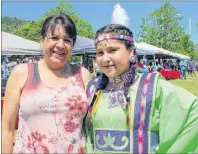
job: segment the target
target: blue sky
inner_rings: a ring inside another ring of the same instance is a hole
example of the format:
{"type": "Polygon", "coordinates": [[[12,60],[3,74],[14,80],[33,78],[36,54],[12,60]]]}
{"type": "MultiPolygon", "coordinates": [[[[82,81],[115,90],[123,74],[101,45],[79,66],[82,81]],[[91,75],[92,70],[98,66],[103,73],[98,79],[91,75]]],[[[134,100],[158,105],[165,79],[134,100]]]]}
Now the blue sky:
{"type": "MultiPolygon", "coordinates": [[[[2,1],[2,16],[8,16],[20,18],[27,20],[37,20],[43,16],[46,11],[57,6],[59,2],[51,1],[47,2],[47,1],[43,2],[35,1],[30,2],[24,1],[19,2],[15,1],[2,1]]],[[[75,9],[77,13],[91,24],[93,28],[94,32],[98,29],[105,25],[109,24],[111,22],[111,18],[114,6],[117,2],[106,2],[71,2],[75,9]]],[[[130,27],[136,37],[138,33],[141,22],[141,18],[147,16],[147,14],[159,8],[165,2],[148,2],[144,1],[140,2],[135,1],[127,2],[120,2],[118,1],[121,5],[127,12],[130,18],[130,27]]],[[[183,14],[183,19],[180,24],[185,28],[185,31],[188,35],[189,29],[189,17],[192,17],[191,24],[191,37],[194,43],[198,44],[198,27],[196,27],[196,22],[198,22],[198,2],[175,2],[170,3],[175,7],[177,11],[183,14]]]]}

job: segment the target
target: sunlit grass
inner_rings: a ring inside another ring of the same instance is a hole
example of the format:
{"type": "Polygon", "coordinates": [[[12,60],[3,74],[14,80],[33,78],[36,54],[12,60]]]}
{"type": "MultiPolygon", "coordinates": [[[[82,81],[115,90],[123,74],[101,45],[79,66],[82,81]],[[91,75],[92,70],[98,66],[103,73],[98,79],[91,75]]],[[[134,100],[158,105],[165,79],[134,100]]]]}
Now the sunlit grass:
{"type": "Polygon", "coordinates": [[[198,96],[198,72],[196,72],[196,77],[193,76],[192,78],[191,76],[187,74],[187,80],[182,80],[178,79],[174,80],[169,80],[170,82],[185,89],[189,91],[195,95],[198,96]]]}

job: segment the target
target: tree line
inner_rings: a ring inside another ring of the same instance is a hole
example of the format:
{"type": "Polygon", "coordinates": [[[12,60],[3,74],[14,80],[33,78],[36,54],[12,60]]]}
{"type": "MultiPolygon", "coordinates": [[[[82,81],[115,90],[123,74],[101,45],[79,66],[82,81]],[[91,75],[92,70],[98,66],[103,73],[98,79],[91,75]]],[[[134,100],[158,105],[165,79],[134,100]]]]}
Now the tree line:
{"type": "Polygon", "coordinates": [[[195,58],[196,54],[194,51],[195,51],[195,45],[191,39],[191,36],[185,33],[184,28],[179,24],[183,17],[177,15],[182,13],[178,12],[174,6],[170,5],[171,4],[167,2],[159,8],[149,13],[147,17],[143,18],[142,17],[142,22],[140,28],[140,32],[138,33],[138,37],[140,37],[140,41],[143,41],[161,48],[163,48],[170,51],[180,53],[195,58]]]}
{"type": "MultiPolygon", "coordinates": [[[[180,12],[177,11],[175,7],[170,4],[171,3],[166,2],[159,8],[148,14],[147,17],[142,18],[139,34],[138,32],[137,36],[139,41],[142,41],[170,51],[179,53],[187,55],[198,59],[198,52],[193,52],[196,50],[195,45],[191,39],[190,35],[186,34],[183,27],[179,24],[183,17],[178,15],[180,12]]],[[[48,11],[37,21],[28,21],[21,19],[9,17],[2,17],[2,31],[8,32],[22,37],[28,39],[38,42],[40,41],[40,31],[43,22],[47,16],[56,14],[61,13],[65,13],[69,15],[73,19],[76,24],[77,30],[78,35],[89,38],[93,39],[95,36],[93,29],[90,23],[78,15],[74,8],[70,3],[61,2],[54,8],[52,8],[48,11]]],[[[197,26],[198,28],[198,21],[197,26]]]]}

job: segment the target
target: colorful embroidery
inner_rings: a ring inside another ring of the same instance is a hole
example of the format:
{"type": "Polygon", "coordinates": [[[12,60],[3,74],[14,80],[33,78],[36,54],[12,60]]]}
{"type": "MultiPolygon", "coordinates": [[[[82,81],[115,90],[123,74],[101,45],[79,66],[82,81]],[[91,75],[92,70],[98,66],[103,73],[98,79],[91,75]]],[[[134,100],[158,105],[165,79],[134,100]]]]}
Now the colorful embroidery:
{"type": "Polygon", "coordinates": [[[134,135],[134,143],[133,152],[139,154],[148,153],[148,130],[149,118],[152,101],[153,91],[154,81],[156,74],[157,73],[150,74],[150,73],[146,76],[147,75],[143,75],[140,82],[138,91],[136,99],[135,109],[134,118],[135,116],[134,123],[133,133],[134,135]],[[142,88],[143,86],[143,90],[142,88]]]}
{"type": "Polygon", "coordinates": [[[130,152],[130,131],[118,130],[102,130],[96,129],[95,132],[95,148],[99,149],[97,150],[112,152],[130,152]]]}

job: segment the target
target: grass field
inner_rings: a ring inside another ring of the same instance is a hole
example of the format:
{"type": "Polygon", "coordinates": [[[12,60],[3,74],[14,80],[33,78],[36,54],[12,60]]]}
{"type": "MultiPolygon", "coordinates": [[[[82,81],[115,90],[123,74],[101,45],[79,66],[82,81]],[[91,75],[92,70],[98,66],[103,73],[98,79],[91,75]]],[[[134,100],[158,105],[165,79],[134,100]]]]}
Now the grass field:
{"type": "Polygon", "coordinates": [[[198,97],[198,72],[196,72],[196,77],[193,76],[192,78],[191,76],[187,74],[187,80],[179,80],[181,79],[173,80],[169,80],[170,82],[185,89],[189,91],[198,97]]]}

